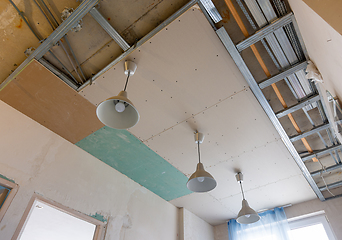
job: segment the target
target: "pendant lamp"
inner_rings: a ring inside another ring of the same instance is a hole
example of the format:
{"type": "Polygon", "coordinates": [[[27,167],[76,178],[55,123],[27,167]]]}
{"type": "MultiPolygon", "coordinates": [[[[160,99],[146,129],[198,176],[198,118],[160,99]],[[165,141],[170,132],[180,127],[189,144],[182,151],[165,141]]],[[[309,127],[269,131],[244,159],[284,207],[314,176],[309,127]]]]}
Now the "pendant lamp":
{"type": "Polygon", "coordinates": [[[137,66],[134,62],[130,61],[125,61],[124,67],[125,71],[124,72],[127,77],[125,86],[123,91],[122,91],[116,96],[109,98],[98,105],[96,112],[98,119],[104,124],[109,127],[116,129],[127,129],[132,127],[136,125],[139,120],[139,114],[137,110],[134,106],[132,102],[127,98],[127,94],[126,90],[129,77],[135,74],[137,66]]]}
{"type": "Polygon", "coordinates": [[[248,203],[247,200],[245,200],[244,194],[242,186],[243,176],[241,172],[240,172],[236,174],[236,178],[237,180],[240,184],[241,189],[243,198],[242,203],[242,208],[239,213],[237,218],[236,221],[241,224],[249,224],[257,222],[260,218],[260,217],[256,212],[256,211],[251,208],[248,203]]]}
{"type": "Polygon", "coordinates": [[[201,133],[196,132],[195,135],[195,143],[196,143],[198,147],[198,151],[199,163],[197,164],[197,168],[195,172],[192,174],[187,183],[187,188],[192,191],[195,192],[207,192],[215,188],[217,184],[215,180],[210,173],[206,172],[203,165],[200,161],[200,150],[199,146],[203,141],[205,136],[201,133]]]}

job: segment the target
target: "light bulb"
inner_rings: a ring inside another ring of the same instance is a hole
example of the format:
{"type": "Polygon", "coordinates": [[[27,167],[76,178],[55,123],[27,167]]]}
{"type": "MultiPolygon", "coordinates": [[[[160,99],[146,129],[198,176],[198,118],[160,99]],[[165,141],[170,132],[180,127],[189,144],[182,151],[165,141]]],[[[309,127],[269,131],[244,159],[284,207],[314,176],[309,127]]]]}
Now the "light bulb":
{"type": "Polygon", "coordinates": [[[246,214],[245,217],[249,218],[251,215],[250,214],[246,214]]]}
{"type": "Polygon", "coordinates": [[[196,179],[200,182],[203,182],[205,178],[203,177],[199,177],[196,179]]]}
{"type": "Polygon", "coordinates": [[[125,106],[124,103],[120,102],[118,102],[115,106],[115,110],[120,113],[124,111],[125,110],[125,106]]]}

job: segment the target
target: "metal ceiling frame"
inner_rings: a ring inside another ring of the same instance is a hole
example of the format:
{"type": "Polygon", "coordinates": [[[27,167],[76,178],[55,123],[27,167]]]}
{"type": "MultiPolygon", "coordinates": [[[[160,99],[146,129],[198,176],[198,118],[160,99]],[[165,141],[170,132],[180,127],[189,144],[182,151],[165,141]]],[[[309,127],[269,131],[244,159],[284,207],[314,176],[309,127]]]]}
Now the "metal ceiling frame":
{"type": "MultiPolygon", "coordinates": [[[[251,46],[261,40],[267,51],[267,47],[263,42],[265,38],[271,46],[272,51],[279,51],[272,46],[272,38],[281,36],[282,38],[286,37],[285,32],[280,32],[292,25],[295,36],[290,37],[297,38],[298,44],[297,48],[301,49],[303,55],[308,61],[308,55],[293,13],[288,13],[277,19],[274,19],[266,26],[262,15],[259,19],[255,19],[255,21],[263,24],[262,28],[256,31],[257,32],[235,45],[224,27],[219,28],[216,32],[248,83],[252,91],[280,135],[282,140],[301,170],[304,176],[318,197],[322,201],[339,196],[325,198],[322,193],[323,191],[342,186],[342,181],[332,183],[323,187],[318,187],[313,177],[341,168],[341,160],[337,151],[341,149],[341,145],[334,136],[330,136],[333,131],[331,125],[333,121],[325,116],[326,108],[322,94],[318,86],[311,85],[313,92],[307,93],[305,98],[299,99],[298,103],[277,113],[274,113],[269,103],[261,90],[283,79],[286,81],[289,75],[293,75],[305,69],[307,65],[307,61],[302,60],[284,69],[279,68],[279,73],[264,80],[258,84],[249,70],[240,53],[243,50],[251,46]],[[312,124],[313,128],[305,132],[302,132],[294,136],[288,136],[278,119],[300,109],[302,109],[312,124]],[[301,158],[299,154],[292,143],[313,134],[318,134],[318,135],[326,147],[325,149],[314,151],[301,158]],[[337,164],[324,169],[310,173],[304,162],[306,161],[329,153],[337,164]],[[324,124],[319,126],[315,126],[311,118],[306,112],[313,107],[318,107],[324,124]],[[327,131],[332,146],[328,146],[319,132],[325,130],[327,131]],[[333,152],[337,155],[334,158],[333,152]],[[278,31],[278,35],[274,34],[278,31]],[[307,109],[308,105],[311,108],[307,109]]],[[[259,7],[264,7],[267,11],[271,11],[269,2],[263,1],[260,6],[253,0],[246,0],[245,4],[249,4],[255,8],[252,12],[260,11],[259,7]]],[[[255,31],[255,26],[240,0],[236,0],[252,26],[255,31]]],[[[270,18],[271,13],[263,13],[270,18]]],[[[277,62],[271,57],[277,67],[277,62]]],[[[289,86],[293,94],[297,97],[295,93],[289,86]]],[[[285,9],[281,13],[285,14],[285,9]]],[[[284,63],[280,65],[284,66],[284,63]]]]}
{"type": "Polygon", "coordinates": [[[278,132],[281,138],[285,145],[288,149],[295,160],[297,164],[301,170],[304,176],[320,200],[325,200],[322,194],[307,168],[287,135],[284,129],[280,123],[277,117],[273,111],[266,98],[263,94],[256,81],[247,66],[239,52],[224,27],[222,27],[216,31],[218,36],[235,62],[238,67],[245,78],[255,96],[278,132]]]}
{"type": "Polygon", "coordinates": [[[211,0],[191,0],[171,16],[142,38],[135,45],[130,46],[99,12],[94,5],[98,4],[98,0],[84,0],[68,18],[64,21],[52,32],[48,38],[44,40],[40,46],[35,51],[31,53],[25,61],[17,67],[11,75],[5,79],[5,81],[0,84],[0,91],[11,81],[31,62],[35,59],[47,68],[63,81],[75,90],[80,91],[85,87],[90,84],[101,75],[119,62],[151,38],[174,20],[192,7],[197,4],[207,18],[212,27],[216,30],[214,23],[222,20],[222,18],[213,4],[211,0]],[[88,12],[123,50],[123,53],[101,70],[82,84],[80,84],[69,77],[56,67],[42,57],[62,38],[84,17],[88,12]]]}

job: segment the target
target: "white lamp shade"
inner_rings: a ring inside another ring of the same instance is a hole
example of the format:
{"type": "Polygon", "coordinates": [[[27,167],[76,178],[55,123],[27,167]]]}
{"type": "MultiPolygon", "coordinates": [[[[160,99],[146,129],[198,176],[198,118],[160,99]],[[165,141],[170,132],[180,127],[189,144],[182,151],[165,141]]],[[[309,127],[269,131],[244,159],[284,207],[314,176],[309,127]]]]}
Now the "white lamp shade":
{"type": "Polygon", "coordinates": [[[132,102],[127,98],[127,91],[121,91],[118,96],[115,96],[108,99],[99,104],[96,110],[97,117],[102,123],[109,127],[116,129],[127,129],[132,127],[136,125],[139,120],[139,114],[137,110],[134,106],[132,102]],[[123,112],[118,112],[115,108],[115,103],[118,100],[124,102],[126,106],[123,112]]]}
{"type": "Polygon", "coordinates": [[[249,224],[257,222],[260,218],[260,216],[251,208],[250,207],[248,203],[245,199],[243,199],[242,204],[242,208],[239,213],[237,218],[236,221],[241,224],[249,224]]]}
{"type": "Polygon", "coordinates": [[[207,192],[215,188],[217,184],[215,179],[213,178],[211,174],[205,171],[202,163],[198,163],[196,171],[192,174],[187,183],[187,188],[192,191],[195,192],[207,192]]]}

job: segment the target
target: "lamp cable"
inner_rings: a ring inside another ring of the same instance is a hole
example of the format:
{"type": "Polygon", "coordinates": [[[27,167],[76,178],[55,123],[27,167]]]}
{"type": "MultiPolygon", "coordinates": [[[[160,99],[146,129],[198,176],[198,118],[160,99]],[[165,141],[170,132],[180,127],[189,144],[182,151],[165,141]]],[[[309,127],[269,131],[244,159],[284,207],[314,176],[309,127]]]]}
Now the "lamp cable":
{"type": "Polygon", "coordinates": [[[127,76],[126,82],[125,85],[124,90],[125,92],[127,87],[129,76],[130,78],[130,71],[129,69],[127,76]]]}
{"type": "Polygon", "coordinates": [[[243,188],[242,185],[242,181],[239,181],[242,194],[243,198],[244,201],[245,199],[243,188]]]}
{"type": "Polygon", "coordinates": [[[198,150],[199,163],[201,163],[200,158],[200,145],[199,141],[197,142],[198,150]]]}

